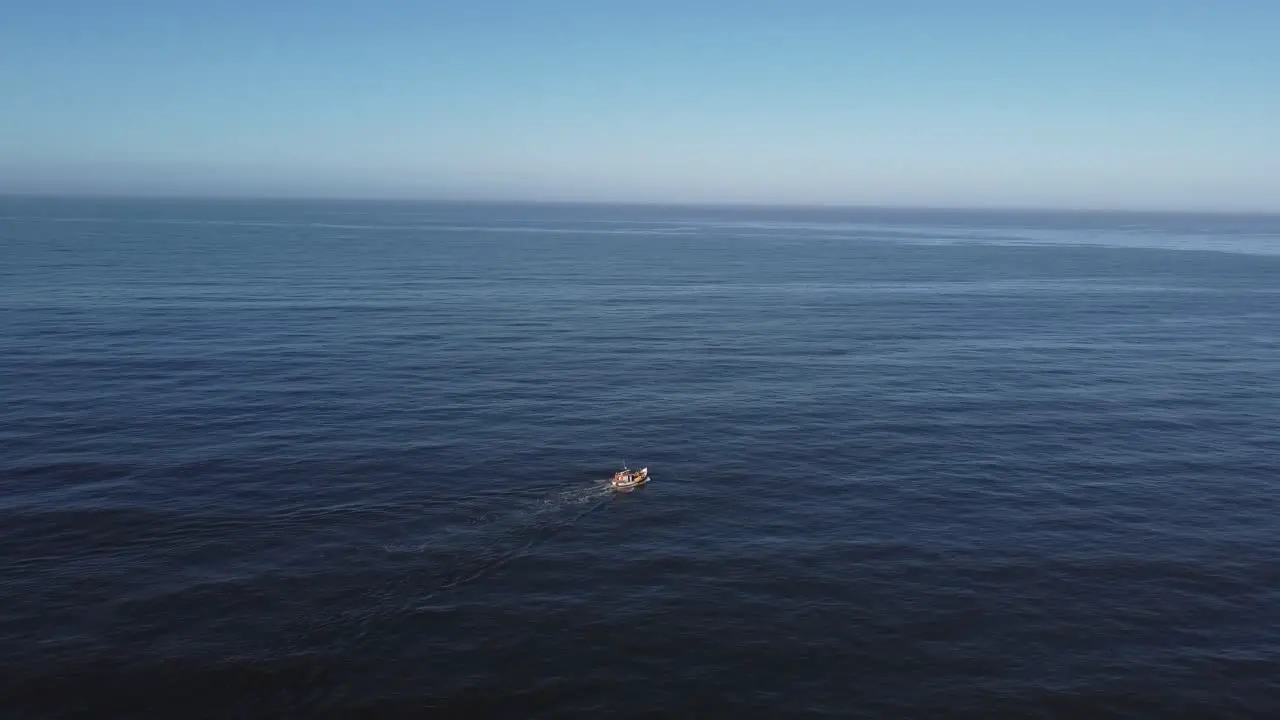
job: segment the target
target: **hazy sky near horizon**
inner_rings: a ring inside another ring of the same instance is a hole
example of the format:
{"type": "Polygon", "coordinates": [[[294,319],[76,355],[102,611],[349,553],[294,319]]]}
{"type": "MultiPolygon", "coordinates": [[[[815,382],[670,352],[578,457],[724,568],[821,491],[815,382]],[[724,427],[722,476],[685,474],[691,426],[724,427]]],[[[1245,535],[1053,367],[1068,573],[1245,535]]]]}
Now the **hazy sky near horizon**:
{"type": "Polygon", "coordinates": [[[1263,0],[1076,0],[1072,2],[909,0],[753,2],[746,0],[380,2],[335,0],[193,3],[170,0],[46,0],[8,4],[0,29],[0,192],[399,197],[1055,207],[1280,211],[1280,3],[1263,0]]]}

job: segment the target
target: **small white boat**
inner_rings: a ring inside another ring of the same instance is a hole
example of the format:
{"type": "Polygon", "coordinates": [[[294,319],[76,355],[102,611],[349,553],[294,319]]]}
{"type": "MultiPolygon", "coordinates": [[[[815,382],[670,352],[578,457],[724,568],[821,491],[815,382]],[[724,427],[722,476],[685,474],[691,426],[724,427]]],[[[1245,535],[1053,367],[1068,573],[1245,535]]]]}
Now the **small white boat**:
{"type": "Polygon", "coordinates": [[[622,470],[614,474],[610,481],[611,487],[618,490],[622,490],[634,488],[647,482],[649,478],[647,467],[636,470],[632,470],[625,467],[622,470]]]}

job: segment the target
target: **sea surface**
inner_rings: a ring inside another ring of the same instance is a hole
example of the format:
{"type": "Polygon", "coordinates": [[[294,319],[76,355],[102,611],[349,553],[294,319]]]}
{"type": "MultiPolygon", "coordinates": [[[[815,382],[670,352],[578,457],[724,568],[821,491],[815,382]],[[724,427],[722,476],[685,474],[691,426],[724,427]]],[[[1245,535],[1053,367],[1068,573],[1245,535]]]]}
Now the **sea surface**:
{"type": "Polygon", "coordinates": [[[666,717],[1280,718],[1280,217],[1257,216],[332,202],[39,199],[0,199],[0,717],[15,718],[666,717]],[[651,470],[649,485],[616,495],[604,482],[622,463],[651,470]]]}

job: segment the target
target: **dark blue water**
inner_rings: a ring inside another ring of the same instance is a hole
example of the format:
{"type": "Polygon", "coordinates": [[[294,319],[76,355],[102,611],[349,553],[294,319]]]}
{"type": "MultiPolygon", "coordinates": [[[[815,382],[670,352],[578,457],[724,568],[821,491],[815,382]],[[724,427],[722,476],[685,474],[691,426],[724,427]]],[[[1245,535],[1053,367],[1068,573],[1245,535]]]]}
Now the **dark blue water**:
{"type": "Polygon", "coordinates": [[[0,703],[3,717],[1275,717],[1280,700],[1280,218],[1259,217],[327,203],[6,200],[0,203],[0,703]],[[651,484],[616,496],[601,484],[622,462],[651,468],[651,484]]]}

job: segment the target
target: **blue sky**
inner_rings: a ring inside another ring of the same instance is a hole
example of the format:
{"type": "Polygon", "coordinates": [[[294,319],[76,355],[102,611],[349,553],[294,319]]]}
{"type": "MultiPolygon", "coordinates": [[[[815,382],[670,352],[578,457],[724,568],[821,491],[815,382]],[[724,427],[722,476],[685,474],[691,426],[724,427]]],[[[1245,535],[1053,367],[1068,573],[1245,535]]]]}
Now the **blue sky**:
{"type": "Polygon", "coordinates": [[[1263,0],[1077,0],[1073,2],[740,0],[359,2],[333,0],[250,2],[12,0],[0,21],[0,192],[386,197],[1240,210],[1280,211],[1280,3],[1263,0]]]}

